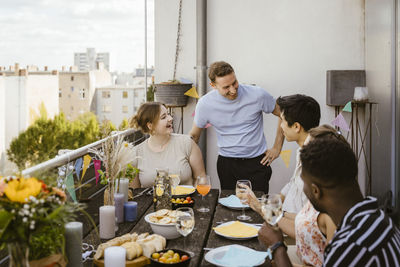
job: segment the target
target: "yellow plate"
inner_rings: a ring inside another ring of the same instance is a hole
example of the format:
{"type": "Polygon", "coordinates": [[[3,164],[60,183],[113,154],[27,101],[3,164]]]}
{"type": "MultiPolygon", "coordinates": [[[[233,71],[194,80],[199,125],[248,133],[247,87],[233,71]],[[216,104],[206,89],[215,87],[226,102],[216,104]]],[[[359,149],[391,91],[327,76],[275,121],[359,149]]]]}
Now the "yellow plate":
{"type": "Polygon", "coordinates": [[[261,227],[250,224],[237,221],[230,221],[213,228],[216,234],[217,234],[226,238],[236,240],[241,240],[250,239],[258,236],[258,231],[261,227]]]}

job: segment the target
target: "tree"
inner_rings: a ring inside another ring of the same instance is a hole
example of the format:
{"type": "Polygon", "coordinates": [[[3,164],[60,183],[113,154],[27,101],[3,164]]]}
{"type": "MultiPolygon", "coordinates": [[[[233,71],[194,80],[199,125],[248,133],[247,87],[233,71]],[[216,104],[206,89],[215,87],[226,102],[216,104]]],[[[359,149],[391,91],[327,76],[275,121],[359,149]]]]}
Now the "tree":
{"type": "Polygon", "coordinates": [[[7,151],[7,155],[10,161],[14,162],[20,170],[24,169],[55,157],[60,149],[75,149],[91,143],[100,139],[100,127],[95,115],[91,112],[84,114],[74,121],[68,121],[63,113],[56,115],[53,119],[49,119],[45,116],[41,116],[36,121],[17,137],[12,140],[10,147],[7,151]]]}
{"type": "Polygon", "coordinates": [[[118,130],[121,131],[129,129],[130,127],[128,119],[124,118],[120,125],[119,124],[118,130]]]}

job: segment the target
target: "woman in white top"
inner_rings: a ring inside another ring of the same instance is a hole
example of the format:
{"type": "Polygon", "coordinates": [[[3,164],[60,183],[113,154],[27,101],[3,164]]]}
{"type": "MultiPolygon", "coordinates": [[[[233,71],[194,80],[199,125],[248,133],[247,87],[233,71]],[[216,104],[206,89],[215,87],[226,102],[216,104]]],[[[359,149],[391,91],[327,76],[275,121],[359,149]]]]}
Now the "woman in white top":
{"type": "Polygon", "coordinates": [[[201,152],[198,146],[188,135],[173,134],[173,119],[163,104],[158,102],[148,102],[141,105],[137,113],[130,121],[131,127],[139,129],[144,133],[150,134],[150,137],[140,144],[134,147],[136,157],[133,164],[139,169],[139,179],[135,179],[132,184],[132,188],[149,187],[153,186],[156,175],[156,168],[168,168],[169,174],[176,174],[180,175],[180,184],[190,185],[194,185],[194,177],[205,176],[205,170],[201,152]]]}

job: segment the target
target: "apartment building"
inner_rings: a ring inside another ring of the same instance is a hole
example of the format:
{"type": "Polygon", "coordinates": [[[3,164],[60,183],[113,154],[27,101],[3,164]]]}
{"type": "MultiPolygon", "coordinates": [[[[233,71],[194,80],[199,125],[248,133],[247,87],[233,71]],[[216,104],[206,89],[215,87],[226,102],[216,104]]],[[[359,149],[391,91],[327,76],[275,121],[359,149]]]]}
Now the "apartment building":
{"type": "Polygon", "coordinates": [[[68,72],[64,66],[59,75],[59,87],[58,92],[60,111],[64,113],[69,120],[74,120],[82,114],[89,111],[96,112],[96,102],[94,98],[96,87],[107,86],[111,85],[111,74],[104,68],[103,63],[99,62],[97,65],[97,69],[88,71],[79,71],[76,66],[70,67],[68,72]]]}
{"type": "Polygon", "coordinates": [[[77,66],[79,71],[85,71],[96,70],[97,68],[97,64],[101,62],[102,63],[104,64],[104,68],[109,71],[109,64],[110,58],[109,53],[97,53],[95,49],[96,48],[87,48],[86,52],[80,52],[74,53],[74,65],[77,66]]]}
{"type": "Polygon", "coordinates": [[[0,117],[0,151],[1,155],[0,164],[0,172],[3,172],[7,163],[5,159],[5,151],[7,150],[12,139],[18,136],[20,132],[26,130],[35,120],[40,114],[39,109],[43,104],[47,112],[48,117],[52,117],[59,113],[58,90],[58,71],[49,71],[46,66],[42,72],[37,67],[29,66],[25,69],[20,69],[19,64],[16,64],[8,69],[0,67],[0,117]]]}
{"type": "Polygon", "coordinates": [[[96,113],[99,120],[101,121],[106,119],[111,121],[114,125],[119,126],[123,119],[129,119],[137,110],[140,105],[145,102],[145,93],[144,86],[133,86],[115,85],[111,85],[113,86],[100,87],[96,89],[96,102],[97,108],[96,113]]]}

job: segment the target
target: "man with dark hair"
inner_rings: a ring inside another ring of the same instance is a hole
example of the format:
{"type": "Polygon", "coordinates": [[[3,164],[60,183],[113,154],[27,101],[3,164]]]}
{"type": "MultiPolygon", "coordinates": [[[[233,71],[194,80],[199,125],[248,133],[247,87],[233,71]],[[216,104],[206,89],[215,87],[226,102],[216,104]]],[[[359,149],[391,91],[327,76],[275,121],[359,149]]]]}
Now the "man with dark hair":
{"type": "Polygon", "coordinates": [[[281,127],[287,142],[296,142],[299,146],[296,155],[296,168],[289,182],[282,188],[281,193],[283,200],[283,204],[282,208],[289,217],[294,219],[295,214],[299,212],[307,201],[307,197],[303,194],[303,183],[300,175],[301,171],[300,150],[304,143],[308,135],[308,130],[318,126],[320,121],[320,107],[318,103],[314,98],[304,95],[297,94],[277,98],[277,102],[281,111],[281,127]],[[294,216],[290,215],[291,212],[294,216]]]}
{"type": "MultiPolygon", "coordinates": [[[[338,227],[334,237],[324,250],[324,266],[400,266],[400,232],[393,222],[378,206],[377,200],[372,197],[363,197],[356,178],[357,174],[357,161],[351,148],[347,143],[331,138],[319,138],[312,141],[301,149],[302,172],[301,176],[304,183],[304,192],[317,210],[328,214],[338,227]]],[[[283,238],[281,233],[264,224],[259,233],[259,239],[264,243],[272,248],[273,256],[277,266],[291,266],[285,250],[285,246],[282,242],[283,238]]]]}
{"type": "Polygon", "coordinates": [[[272,148],[268,149],[263,130],[263,113],[271,113],[279,117],[280,113],[279,107],[273,97],[261,87],[239,84],[231,65],[222,61],[211,64],[209,72],[210,84],[215,90],[210,91],[200,99],[196,107],[194,122],[190,134],[197,143],[202,130],[209,123],[213,126],[217,134],[219,153],[217,164],[217,169],[222,189],[235,189],[236,181],[240,179],[249,179],[254,190],[269,192],[269,182],[272,172],[270,163],[279,156],[284,140],[279,121],[275,142],[272,148]]]}

